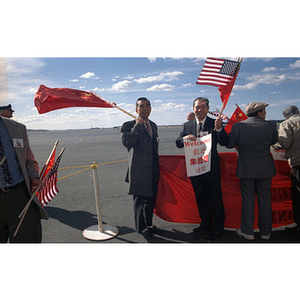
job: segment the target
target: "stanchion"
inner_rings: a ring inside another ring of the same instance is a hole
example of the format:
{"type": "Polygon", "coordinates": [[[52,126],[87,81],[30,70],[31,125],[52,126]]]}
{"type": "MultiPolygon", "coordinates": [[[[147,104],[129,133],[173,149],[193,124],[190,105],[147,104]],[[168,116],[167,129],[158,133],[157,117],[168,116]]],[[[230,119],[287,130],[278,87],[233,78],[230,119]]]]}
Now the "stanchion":
{"type": "Polygon", "coordinates": [[[113,238],[117,235],[118,235],[119,231],[117,227],[106,224],[102,224],[102,220],[100,207],[99,186],[98,176],[97,169],[97,165],[95,161],[92,166],[94,186],[95,197],[97,214],[98,221],[98,225],[94,225],[87,228],[83,231],[83,235],[86,239],[93,240],[105,240],[113,238]]]}

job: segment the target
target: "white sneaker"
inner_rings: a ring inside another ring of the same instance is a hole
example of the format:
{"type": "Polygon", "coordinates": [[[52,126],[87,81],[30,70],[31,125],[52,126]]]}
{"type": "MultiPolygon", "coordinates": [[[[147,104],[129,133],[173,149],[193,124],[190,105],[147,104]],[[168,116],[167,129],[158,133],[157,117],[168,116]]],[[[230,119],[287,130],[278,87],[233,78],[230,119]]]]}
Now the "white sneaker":
{"type": "Polygon", "coordinates": [[[267,235],[261,235],[261,239],[265,240],[269,240],[271,235],[271,234],[267,235]]]}
{"type": "Polygon", "coordinates": [[[236,232],[239,236],[243,237],[248,240],[254,240],[254,235],[249,235],[241,232],[241,228],[240,228],[236,230],[236,232]]]}

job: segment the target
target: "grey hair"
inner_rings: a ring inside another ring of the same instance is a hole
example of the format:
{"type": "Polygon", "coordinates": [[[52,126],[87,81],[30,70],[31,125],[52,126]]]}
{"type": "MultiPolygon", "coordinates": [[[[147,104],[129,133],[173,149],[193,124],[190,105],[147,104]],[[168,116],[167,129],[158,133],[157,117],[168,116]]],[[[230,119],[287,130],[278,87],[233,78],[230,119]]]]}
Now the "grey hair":
{"type": "Polygon", "coordinates": [[[292,115],[299,114],[299,110],[298,107],[297,107],[293,105],[286,107],[283,111],[282,113],[285,118],[285,119],[289,119],[292,115]]]}

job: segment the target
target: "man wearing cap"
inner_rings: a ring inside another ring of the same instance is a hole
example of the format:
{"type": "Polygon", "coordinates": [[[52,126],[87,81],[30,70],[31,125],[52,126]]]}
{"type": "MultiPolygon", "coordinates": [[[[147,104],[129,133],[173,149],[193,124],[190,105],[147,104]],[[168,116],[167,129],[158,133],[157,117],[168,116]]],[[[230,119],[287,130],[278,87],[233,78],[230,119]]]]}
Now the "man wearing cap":
{"type": "Polygon", "coordinates": [[[285,121],[282,122],[279,127],[279,136],[278,143],[274,144],[274,148],[281,149],[286,149],[286,157],[291,168],[291,196],[293,208],[293,218],[297,226],[291,229],[287,228],[286,229],[296,233],[296,234],[300,234],[300,227],[299,229],[300,221],[300,118],[299,111],[298,107],[293,105],[286,107],[283,111],[283,116],[285,117],[285,121]]]}
{"type": "Polygon", "coordinates": [[[13,111],[10,103],[9,105],[5,106],[1,106],[0,109],[0,114],[2,117],[11,118],[12,118],[14,110],[13,111]]]}
{"type": "Polygon", "coordinates": [[[14,234],[20,221],[19,215],[22,211],[37,188],[43,185],[39,177],[39,167],[31,150],[25,125],[17,122],[11,119],[0,117],[0,242],[20,243],[23,242],[33,242],[40,243],[42,239],[41,219],[49,219],[48,214],[40,203],[35,195],[33,199],[18,231],[16,235],[14,234]]]}
{"type": "Polygon", "coordinates": [[[272,177],[276,176],[276,168],[269,148],[278,141],[278,135],[276,123],[265,121],[267,103],[257,102],[251,102],[245,108],[248,119],[234,124],[230,133],[227,148],[232,148],[237,147],[238,151],[237,168],[237,176],[240,180],[242,200],[241,228],[237,229],[237,234],[249,240],[254,240],[254,234],[253,228],[254,218],[254,214],[255,194],[257,197],[259,211],[258,225],[262,239],[267,240],[270,238],[272,227],[271,185],[272,177]]]}

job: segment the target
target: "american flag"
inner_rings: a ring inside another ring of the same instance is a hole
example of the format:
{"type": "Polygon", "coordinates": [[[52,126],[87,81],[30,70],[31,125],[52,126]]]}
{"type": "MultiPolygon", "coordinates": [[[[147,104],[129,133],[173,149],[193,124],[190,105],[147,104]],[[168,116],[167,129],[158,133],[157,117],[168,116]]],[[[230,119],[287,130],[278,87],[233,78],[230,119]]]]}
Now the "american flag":
{"type": "Polygon", "coordinates": [[[65,149],[66,148],[63,148],[57,158],[54,164],[50,170],[46,178],[45,183],[45,184],[38,194],[38,197],[39,201],[42,205],[44,207],[57,195],[59,191],[58,191],[56,183],[57,183],[57,173],[59,164],[63,153],[65,149]]]}
{"type": "Polygon", "coordinates": [[[210,85],[218,87],[222,87],[225,86],[232,80],[238,69],[240,62],[233,61],[224,59],[207,58],[202,70],[195,84],[204,85],[210,85]]]}

